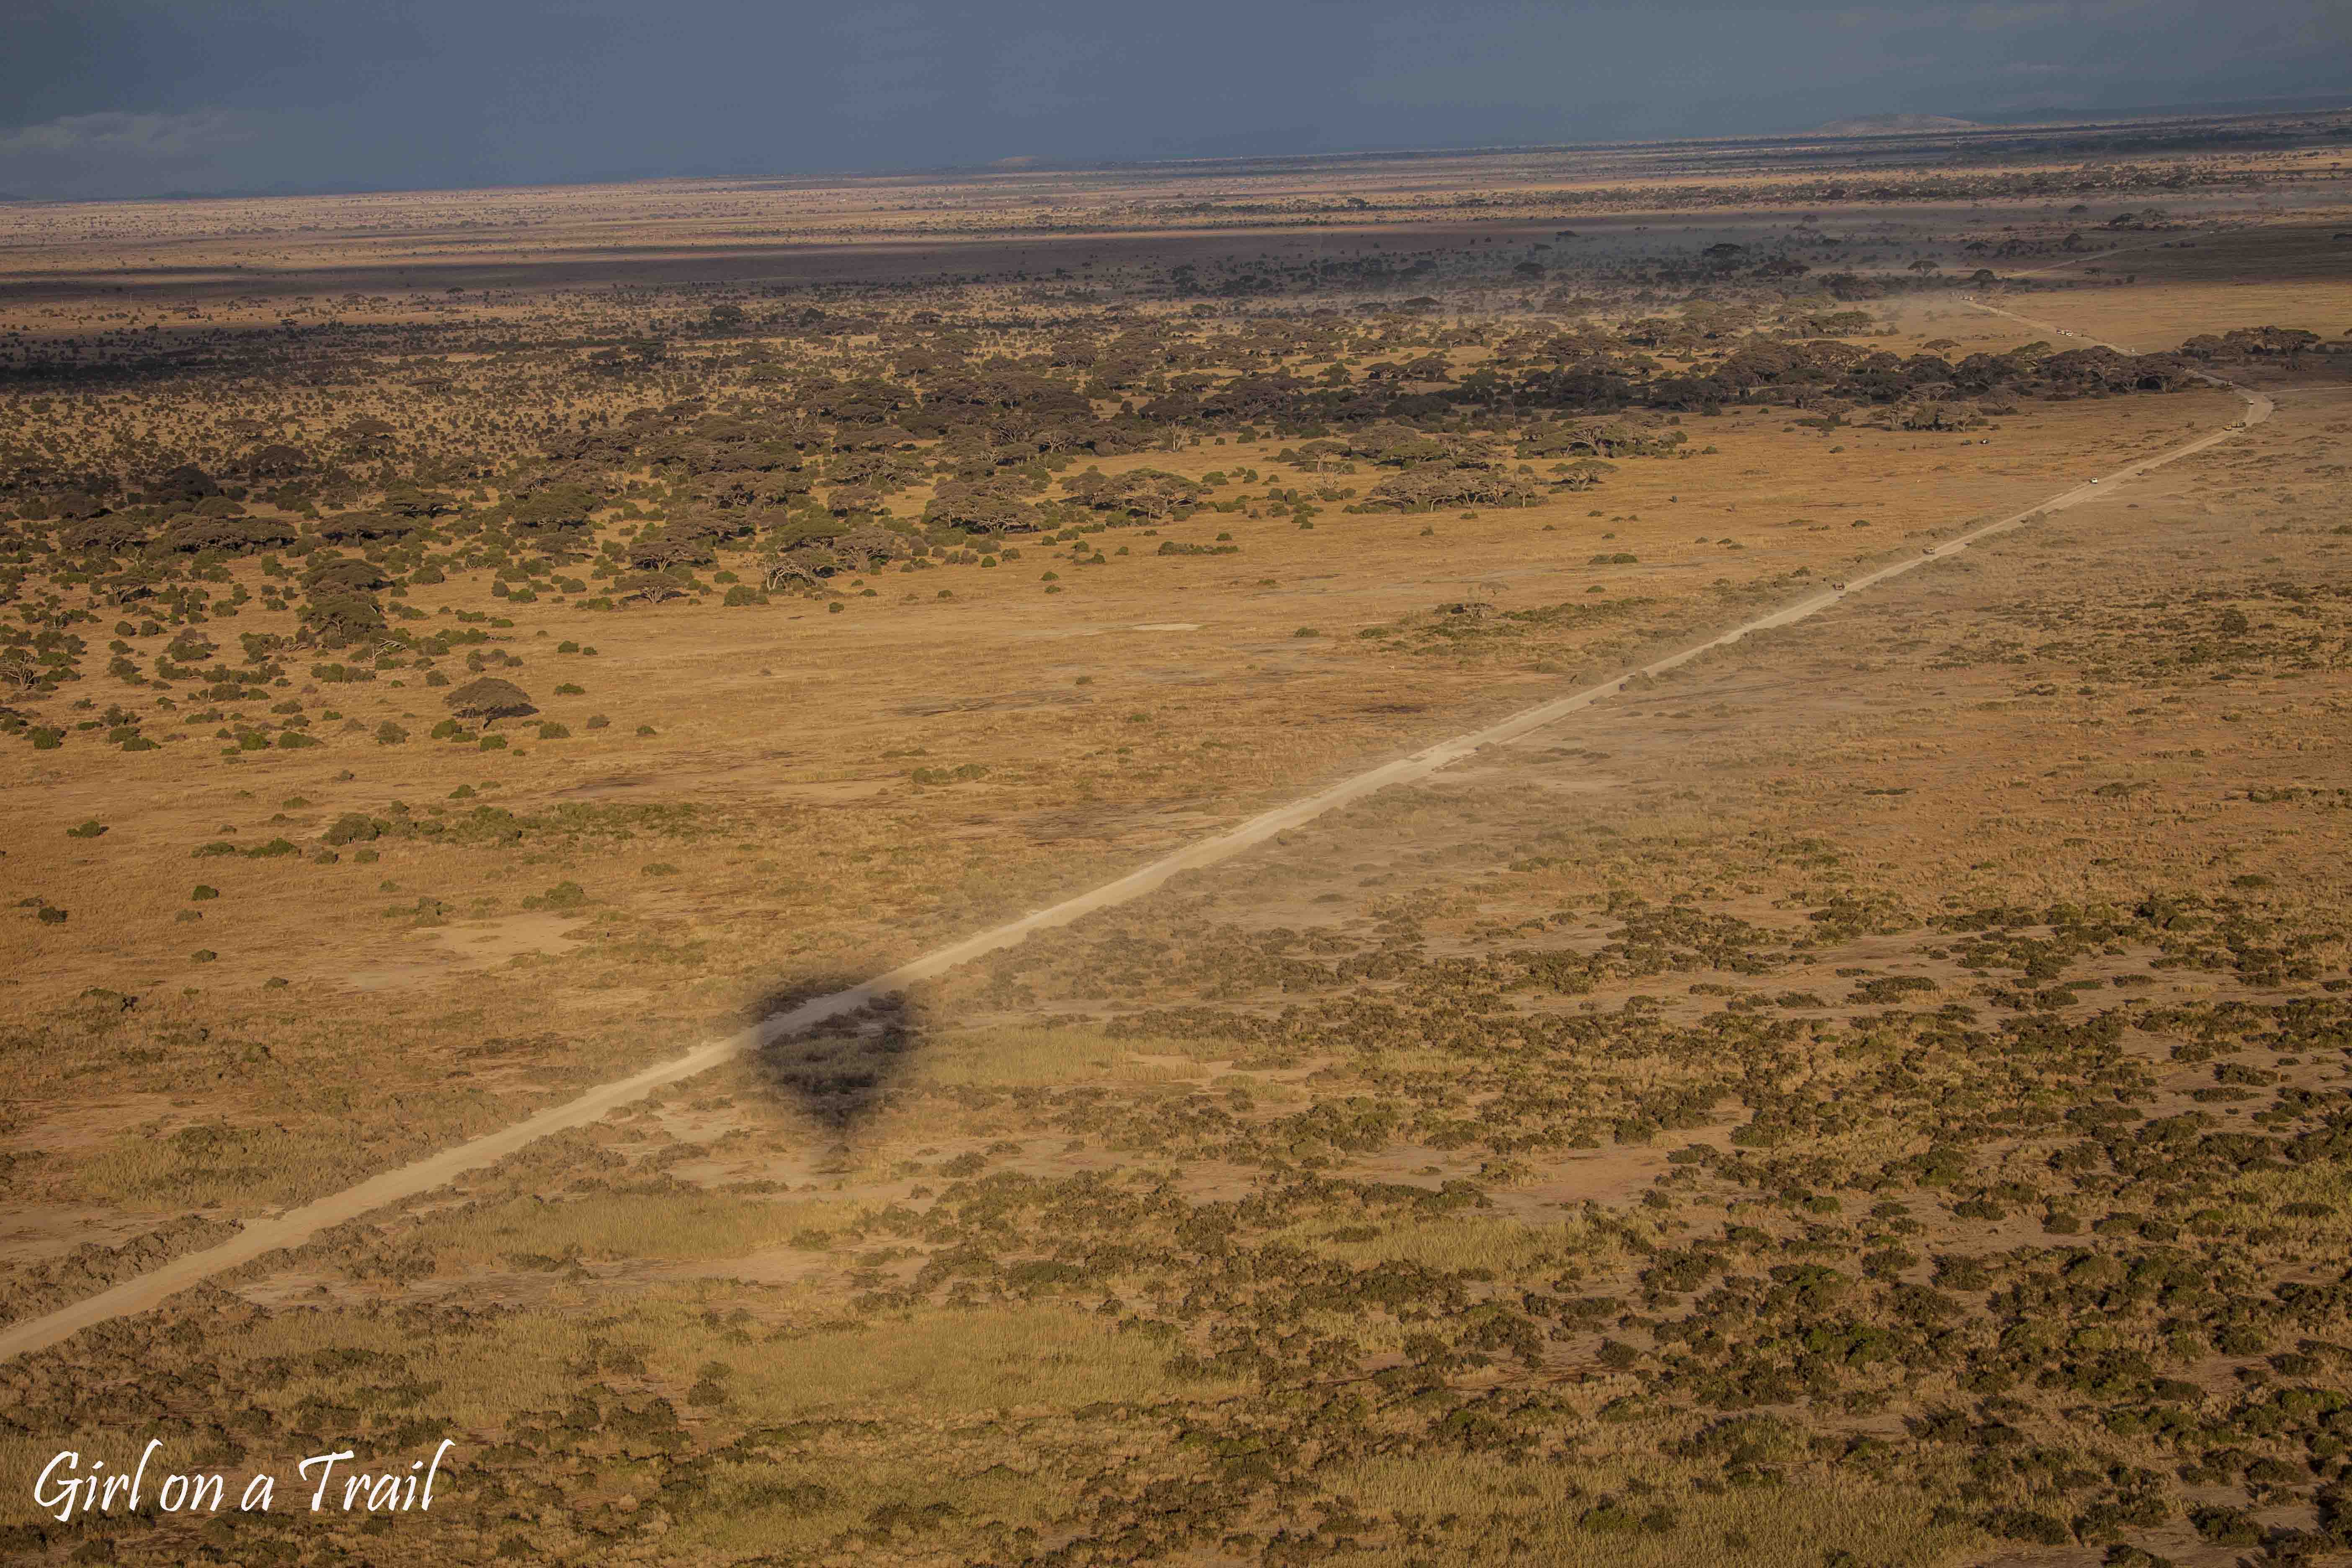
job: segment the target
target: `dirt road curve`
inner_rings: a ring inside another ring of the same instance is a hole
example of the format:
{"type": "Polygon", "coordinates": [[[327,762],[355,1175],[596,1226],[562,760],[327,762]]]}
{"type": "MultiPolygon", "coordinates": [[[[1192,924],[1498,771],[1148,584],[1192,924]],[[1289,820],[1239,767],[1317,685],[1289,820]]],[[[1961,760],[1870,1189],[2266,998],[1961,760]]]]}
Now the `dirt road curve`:
{"type": "MultiPolygon", "coordinates": [[[[95,1323],[147,1310],[193,1284],[270,1252],[300,1245],[324,1230],[386,1205],[433,1190],[465,1173],[485,1167],[553,1132],[589,1124],[651,1090],[705,1071],[745,1052],[1048,929],[1144,895],[1185,870],[1212,865],[1378,790],[1422,779],[1480,750],[1561,721],[1619,691],[1632,679],[1663,672],[1757,631],[1790,625],[1830,608],[1846,595],[1867,589],[2046,515],[2114,491],[2087,481],[2027,510],[1971,531],[1923,554],[1888,565],[1594,687],[1536,706],[1490,726],[1381,765],[1161,858],[1118,880],[941,950],[849,989],[824,996],[623,1080],[610,1083],[513,1125],[271,1218],[248,1221],[234,1240],[192,1254],[61,1310],[0,1330],[0,1359],[48,1347],[95,1323]]],[[[2240,422],[2100,477],[2108,487],[2218,444],[2273,411],[2269,397],[2209,376],[2244,396],[2249,410],[2240,422]]],[[[2063,330],[2012,316],[2043,331],[2063,330]]]]}

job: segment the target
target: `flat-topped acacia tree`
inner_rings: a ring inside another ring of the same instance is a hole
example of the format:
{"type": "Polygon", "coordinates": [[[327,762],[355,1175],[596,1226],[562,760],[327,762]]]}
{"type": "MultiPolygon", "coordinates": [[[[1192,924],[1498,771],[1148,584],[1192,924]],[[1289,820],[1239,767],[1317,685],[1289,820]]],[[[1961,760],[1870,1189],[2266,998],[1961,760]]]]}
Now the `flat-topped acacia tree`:
{"type": "Polygon", "coordinates": [[[513,683],[499,678],[484,677],[454,689],[444,700],[456,717],[479,719],[488,726],[501,718],[526,717],[538,711],[526,692],[513,683]]]}

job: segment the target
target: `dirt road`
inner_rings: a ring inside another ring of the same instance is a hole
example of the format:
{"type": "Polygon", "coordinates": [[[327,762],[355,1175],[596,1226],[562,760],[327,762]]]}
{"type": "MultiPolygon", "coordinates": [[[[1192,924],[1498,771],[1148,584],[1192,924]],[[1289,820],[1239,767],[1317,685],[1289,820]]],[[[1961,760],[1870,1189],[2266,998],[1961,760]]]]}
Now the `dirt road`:
{"type": "MultiPolygon", "coordinates": [[[[2168,463],[2211,447],[2272,414],[2269,397],[2208,376],[2244,396],[2249,412],[2232,425],[2072,488],[2041,503],[1774,612],[1598,685],[1550,700],[1475,731],[1383,764],[1157,860],[1117,880],[932,953],[843,992],[831,994],[491,1133],[273,1217],[247,1222],[239,1236],[53,1312],[0,1330],[0,1359],[47,1347],[102,1321],[146,1310],[193,1284],[276,1250],[291,1247],[376,1208],[434,1190],[467,1172],[488,1166],[547,1135],[592,1122],[656,1089],[703,1072],[745,1052],[1046,930],[1140,897],[1187,869],[1210,866],[1381,789],[1425,778],[1481,749],[1560,721],[1622,690],[1629,680],[1664,672],[1756,632],[1797,623],[1829,608],[1846,597],[2058,511],[2114,492],[2113,487],[2168,463]]],[[[1979,308],[2054,333],[2063,330],[1970,300],[1979,308]]]]}

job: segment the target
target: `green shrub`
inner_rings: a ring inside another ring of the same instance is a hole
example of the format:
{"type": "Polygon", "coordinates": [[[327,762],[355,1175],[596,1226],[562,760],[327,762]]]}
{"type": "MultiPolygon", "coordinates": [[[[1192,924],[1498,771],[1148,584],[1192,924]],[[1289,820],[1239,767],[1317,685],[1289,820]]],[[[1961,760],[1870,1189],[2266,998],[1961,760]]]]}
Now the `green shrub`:
{"type": "Polygon", "coordinates": [[[2249,1546],[2261,1544],[2263,1531],[2250,1516],[2241,1510],[2217,1506],[2200,1506],[2189,1510],[2190,1522],[2206,1542],[2218,1546],[2249,1546]]]}
{"type": "Polygon", "coordinates": [[[2053,1546],[2067,1545],[2073,1543],[2073,1533],[2063,1522],[2048,1514],[2019,1509],[2001,1509],[1988,1514],[1981,1521],[1983,1528],[1992,1534],[2009,1539],[2053,1546]]]}

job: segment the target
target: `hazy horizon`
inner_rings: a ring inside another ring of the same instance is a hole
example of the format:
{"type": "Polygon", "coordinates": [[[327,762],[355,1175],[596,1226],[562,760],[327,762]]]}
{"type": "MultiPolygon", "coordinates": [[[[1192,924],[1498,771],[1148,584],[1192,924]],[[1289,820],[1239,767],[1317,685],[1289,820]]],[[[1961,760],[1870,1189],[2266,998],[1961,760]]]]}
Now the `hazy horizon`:
{"type": "Polygon", "coordinates": [[[783,177],[983,166],[1010,158],[1082,163],[1788,133],[1852,116],[1918,112],[1998,122],[2326,98],[2352,74],[2352,17],[2319,0],[2117,0],[1871,8],[1796,0],[1738,6],[1682,1],[1640,7],[1465,2],[1438,8],[1286,0],[1249,7],[1217,0],[1174,19],[1036,0],[978,15],[920,0],[841,14],[811,5],[701,0],[654,9],[619,0],[459,6],[451,0],[391,0],[320,11],[285,0],[0,0],[13,47],[0,63],[0,194],[38,199],[533,184],[662,177],[783,177]]]}

